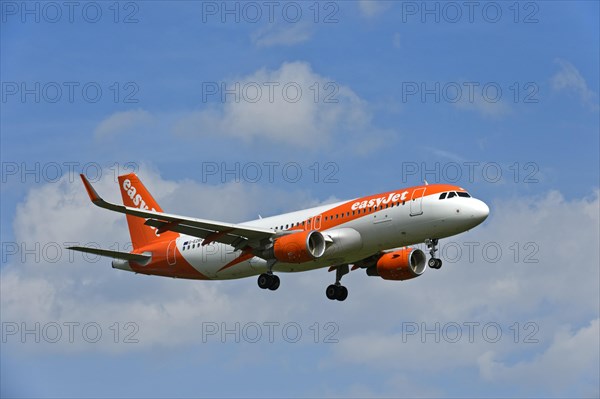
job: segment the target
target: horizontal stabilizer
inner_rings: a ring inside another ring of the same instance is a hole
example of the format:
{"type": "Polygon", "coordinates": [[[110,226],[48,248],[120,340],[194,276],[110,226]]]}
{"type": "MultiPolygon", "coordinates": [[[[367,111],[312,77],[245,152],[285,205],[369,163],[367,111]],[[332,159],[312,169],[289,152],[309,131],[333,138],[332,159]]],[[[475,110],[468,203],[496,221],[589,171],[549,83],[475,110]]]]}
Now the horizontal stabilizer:
{"type": "Polygon", "coordinates": [[[67,249],[109,257],[117,259],[121,259],[141,263],[148,261],[151,257],[151,255],[139,254],[109,250],[77,246],[67,247],[67,249]]]}

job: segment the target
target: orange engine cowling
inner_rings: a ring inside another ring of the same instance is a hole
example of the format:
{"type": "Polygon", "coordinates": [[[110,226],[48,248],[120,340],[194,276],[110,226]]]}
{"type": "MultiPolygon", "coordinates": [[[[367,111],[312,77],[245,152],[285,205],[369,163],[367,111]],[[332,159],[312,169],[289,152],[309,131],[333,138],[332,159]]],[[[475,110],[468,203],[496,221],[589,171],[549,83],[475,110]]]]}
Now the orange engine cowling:
{"type": "Polygon", "coordinates": [[[399,250],[382,255],[374,266],[369,267],[366,272],[370,276],[379,276],[384,279],[389,280],[406,280],[420,276],[424,272],[426,264],[426,257],[423,250],[407,247],[399,250]]]}
{"type": "Polygon", "coordinates": [[[287,263],[303,263],[321,257],[325,251],[326,247],[325,239],[320,232],[315,230],[311,231],[304,231],[283,236],[275,240],[273,247],[273,256],[279,261],[287,263]]]}

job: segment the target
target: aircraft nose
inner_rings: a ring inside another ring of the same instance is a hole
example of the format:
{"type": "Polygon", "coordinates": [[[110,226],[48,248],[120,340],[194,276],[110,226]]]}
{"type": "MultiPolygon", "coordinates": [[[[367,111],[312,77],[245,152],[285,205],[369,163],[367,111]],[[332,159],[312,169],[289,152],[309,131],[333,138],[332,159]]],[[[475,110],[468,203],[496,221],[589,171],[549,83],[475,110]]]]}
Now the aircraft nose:
{"type": "Polygon", "coordinates": [[[470,214],[471,218],[475,220],[478,224],[483,222],[488,216],[490,211],[488,206],[482,200],[474,199],[472,204],[470,208],[470,214]]]}

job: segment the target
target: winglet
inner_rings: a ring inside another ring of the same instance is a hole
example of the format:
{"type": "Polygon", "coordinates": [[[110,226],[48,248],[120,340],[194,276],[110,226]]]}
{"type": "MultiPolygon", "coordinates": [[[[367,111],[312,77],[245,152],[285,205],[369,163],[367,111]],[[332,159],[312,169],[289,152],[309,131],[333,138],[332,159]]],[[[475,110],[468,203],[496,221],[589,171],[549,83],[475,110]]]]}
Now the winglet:
{"type": "Polygon", "coordinates": [[[89,196],[91,201],[95,203],[101,201],[102,201],[102,199],[98,194],[86,177],[84,174],[80,174],[80,176],[82,180],[86,190],[89,196]]]}

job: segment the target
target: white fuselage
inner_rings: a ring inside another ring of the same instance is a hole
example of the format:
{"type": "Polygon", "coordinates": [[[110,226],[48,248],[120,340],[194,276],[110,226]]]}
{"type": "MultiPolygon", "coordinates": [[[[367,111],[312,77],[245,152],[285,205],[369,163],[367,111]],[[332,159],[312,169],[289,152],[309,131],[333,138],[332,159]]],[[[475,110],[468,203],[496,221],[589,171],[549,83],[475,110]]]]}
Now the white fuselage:
{"type": "MultiPolygon", "coordinates": [[[[322,257],[305,263],[294,264],[277,262],[272,269],[278,272],[296,272],[356,262],[382,251],[421,243],[430,238],[444,238],[464,232],[478,225],[488,216],[489,208],[481,201],[474,198],[458,197],[439,199],[439,192],[400,203],[396,206],[376,210],[356,218],[350,218],[345,215],[335,215],[335,226],[321,230],[316,216],[346,205],[357,200],[345,201],[313,208],[250,221],[240,224],[246,226],[269,228],[276,232],[284,231],[306,220],[313,220],[312,228],[318,230],[324,235],[334,237],[338,235],[359,235],[362,245],[344,248],[343,244],[329,246],[322,257]]],[[[267,261],[256,256],[222,269],[241,255],[241,250],[236,250],[231,246],[215,242],[202,246],[202,239],[181,234],[175,244],[182,256],[194,269],[211,279],[232,279],[261,274],[267,271],[267,261]]]]}

